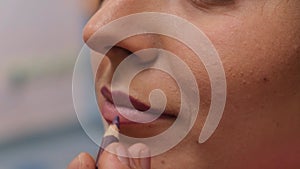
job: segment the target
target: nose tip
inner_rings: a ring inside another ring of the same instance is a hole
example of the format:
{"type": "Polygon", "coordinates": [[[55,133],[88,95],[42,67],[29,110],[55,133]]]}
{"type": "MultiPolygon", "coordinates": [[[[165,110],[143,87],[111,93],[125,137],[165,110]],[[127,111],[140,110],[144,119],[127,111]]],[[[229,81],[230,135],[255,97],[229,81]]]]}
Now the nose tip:
{"type": "Polygon", "coordinates": [[[96,28],[94,23],[90,23],[93,21],[91,19],[85,26],[83,30],[83,36],[82,34],[84,42],[87,43],[88,41],[96,31],[98,29],[96,28]]]}
{"type": "MultiPolygon", "coordinates": [[[[99,10],[93,16],[86,25],[83,30],[83,39],[87,46],[94,51],[102,54],[106,55],[110,48],[115,47],[114,49],[124,49],[125,52],[131,54],[140,50],[151,48],[163,48],[164,42],[162,36],[156,34],[152,34],[148,33],[135,35],[128,37],[127,36],[123,38],[122,35],[127,35],[126,30],[122,30],[122,27],[115,28],[111,28],[108,24],[117,22],[123,16],[127,16],[133,13],[140,12],[152,7],[154,7],[150,5],[146,7],[141,5],[148,1],[137,0],[121,1],[118,4],[117,1],[109,1],[99,10]],[[137,9],[132,6],[139,6],[141,11],[136,11],[137,9]]],[[[134,20],[130,21],[133,23],[125,23],[134,26],[135,24],[140,32],[146,32],[147,28],[140,25],[134,20]],[[144,31],[140,29],[146,29],[144,31]]],[[[114,52],[113,56],[110,54],[109,58],[114,57],[117,57],[115,53],[121,53],[119,52],[114,52]]],[[[148,60],[149,57],[142,58],[148,60]]]]}
{"type": "MultiPolygon", "coordinates": [[[[85,26],[83,30],[83,34],[82,36],[85,43],[92,41],[95,41],[95,39],[98,39],[98,30],[105,27],[108,24],[112,22],[122,18],[124,16],[128,16],[132,14],[139,13],[147,11],[154,11],[157,7],[158,3],[162,4],[165,2],[161,1],[158,1],[154,3],[147,0],[112,0],[114,1],[109,1],[103,2],[102,7],[93,15],[85,26]],[[147,2],[147,5],[144,4],[147,2]]],[[[150,46],[152,45],[154,41],[150,42],[148,41],[154,39],[155,36],[150,35],[146,35],[144,36],[139,36],[138,40],[136,38],[130,38],[129,38],[132,43],[134,39],[135,39],[134,42],[138,41],[144,46],[150,46]],[[146,40],[146,38],[149,43],[145,44],[146,40]]],[[[134,25],[138,25],[138,23],[133,20],[132,19],[132,23],[125,23],[127,24],[134,25]]],[[[134,45],[135,47],[132,48],[137,48],[138,44],[131,44],[130,46],[134,45]]],[[[108,36],[114,36],[113,34],[108,36]]],[[[106,39],[107,35],[104,35],[106,39]]],[[[99,37],[103,39],[103,36],[99,37]]],[[[112,30],[110,33],[113,33],[112,30]]]]}
{"type": "MultiPolygon", "coordinates": [[[[110,22],[100,23],[96,21],[92,20],[90,20],[83,30],[83,39],[86,44],[93,50],[100,53],[104,54],[104,52],[108,50],[107,49],[115,46],[119,48],[122,48],[126,50],[131,53],[133,53],[140,50],[151,48],[158,48],[162,47],[161,39],[160,35],[149,33],[139,34],[128,37],[127,36],[127,30],[122,30],[122,28],[114,28],[110,30],[104,29],[107,31],[101,31],[100,29],[107,26],[110,22]],[[116,44],[110,43],[112,42],[117,42],[116,44]],[[122,34],[124,34],[124,37],[122,37],[122,34]]],[[[132,23],[132,24],[133,25],[136,23],[132,23]]],[[[131,24],[131,23],[127,23],[127,24],[131,24]]]]}

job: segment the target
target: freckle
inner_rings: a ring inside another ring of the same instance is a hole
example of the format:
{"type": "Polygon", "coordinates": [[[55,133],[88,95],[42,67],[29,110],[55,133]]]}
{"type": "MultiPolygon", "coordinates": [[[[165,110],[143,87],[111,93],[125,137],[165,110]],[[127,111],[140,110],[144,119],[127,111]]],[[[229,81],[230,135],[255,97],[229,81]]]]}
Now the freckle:
{"type": "Polygon", "coordinates": [[[165,164],[165,161],[163,160],[161,160],[161,164],[165,164]]]}
{"type": "Polygon", "coordinates": [[[152,128],[154,127],[150,124],[146,127],[151,128],[152,128]]]}
{"type": "Polygon", "coordinates": [[[269,79],[266,77],[264,77],[263,80],[265,82],[269,82],[269,79]]]}

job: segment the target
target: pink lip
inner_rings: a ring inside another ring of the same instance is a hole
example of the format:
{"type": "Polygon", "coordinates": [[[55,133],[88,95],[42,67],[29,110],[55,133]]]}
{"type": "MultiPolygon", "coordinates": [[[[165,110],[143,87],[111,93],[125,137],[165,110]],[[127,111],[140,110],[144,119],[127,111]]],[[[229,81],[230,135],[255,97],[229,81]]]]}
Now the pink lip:
{"type": "MultiPolygon", "coordinates": [[[[101,90],[102,95],[106,98],[101,108],[101,112],[103,116],[106,120],[110,122],[112,121],[114,117],[119,116],[120,118],[120,123],[136,123],[134,122],[129,120],[120,114],[116,107],[117,106],[120,110],[120,108],[128,114],[133,114],[133,113],[137,114],[139,110],[140,111],[145,111],[149,109],[151,107],[139,101],[131,96],[129,96],[126,94],[119,91],[114,91],[113,93],[115,97],[122,98],[119,100],[124,100],[129,97],[130,100],[135,109],[125,108],[128,106],[124,103],[118,103],[118,105],[115,105],[112,98],[112,92],[106,87],[102,87],[101,90]]],[[[141,113],[142,112],[138,113],[141,114],[141,113]]]]}
{"type": "Polygon", "coordinates": [[[102,115],[104,118],[105,119],[109,122],[110,122],[117,116],[121,117],[120,118],[120,123],[122,124],[135,123],[131,121],[122,116],[118,111],[115,106],[116,105],[114,105],[110,102],[106,100],[103,104],[101,108],[100,107],[102,115]]]}
{"type": "MultiPolygon", "coordinates": [[[[132,117],[138,121],[141,120],[148,119],[152,119],[154,115],[155,114],[148,113],[144,113],[141,111],[146,111],[151,107],[147,105],[134,98],[123,93],[119,91],[113,92],[114,96],[121,98],[129,98],[132,104],[135,108],[135,109],[128,108],[126,104],[118,103],[118,105],[114,105],[112,98],[112,94],[108,88],[106,87],[102,87],[101,90],[102,95],[107,99],[105,100],[100,108],[102,114],[104,118],[105,119],[110,122],[117,116],[121,117],[120,118],[120,124],[137,123],[129,120],[120,114],[116,107],[117,106],[119,110],[122,109],[122,113],[124,113],[129,116],[132,117]]],[[[158,118],[163,118],[168,116],[174,118],[174,116],[165,114],[165,112],[158,118]]]]}

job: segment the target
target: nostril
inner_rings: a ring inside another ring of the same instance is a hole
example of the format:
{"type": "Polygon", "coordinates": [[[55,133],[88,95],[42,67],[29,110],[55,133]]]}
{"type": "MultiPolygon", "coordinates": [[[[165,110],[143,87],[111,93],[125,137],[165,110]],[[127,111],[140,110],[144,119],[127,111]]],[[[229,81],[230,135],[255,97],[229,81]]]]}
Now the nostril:
{"type": "Polygon", "coordinates": [[[116,67],[115,68],[127,57],[132,54],[132,52],[124,48],[116,46],[107,46],[103,48],[105,49],[105,52],[101,54],[103,54],[110,60],[112,67],[116,67]]]}
{"type": "Polygon", "coordinates": [[[129,50],[118,46],[106,46],[105,49],[109,52],[107,52],[108,54],[112,52],[113,54],[118,55],[114,57],[121,56],[126,57],[132,54],[133,53],[129,50]]]}
{"type": "Polygon", "coordinates": [[[133,37],[126,38],[120,41],[117,40],[118,36],[114,36],[110,31],[106,32],[95,32],[96,27],[88,24],[84,29],[83,37],[86,44],[90,49],[99,54],[106,56],[110,59],[113,66],[118,66],[120,62],[122,62],[126,57],[130,56],[131,65],[150,65],[154,63],[157,59],[160,52],[159,45],[160,44],[159,39],[156,35],[150,34],[133,36],[133,37]]]}
{"type": "Polygon", "coordinates": [[[105,49],[108,50],[115,50],[124,51],[122,52],[127,53],[127,55],[129,55],[133,53],[133,52],[128,49],[122,47],[115,45],[117,46],[106,46],[105,49]]]}
{"type": "Polygon", "coordinates": [[[125,58],[129,59],[126,61],[127,65],[130,61],[130,66],[138,67],[141,66],[150,65],[154,63],[157,59],[159,55],[159,49],[150,49],[152,50],[146,49],[142,49],[138,51],[133,52],[128,49],[118,46],[115,46],[111,47],[106,47],[106,49],[110,51],[105,54],[111,59],[117,59],[114,57],[117,57],[119,62],[122,62],[125,58]]]}

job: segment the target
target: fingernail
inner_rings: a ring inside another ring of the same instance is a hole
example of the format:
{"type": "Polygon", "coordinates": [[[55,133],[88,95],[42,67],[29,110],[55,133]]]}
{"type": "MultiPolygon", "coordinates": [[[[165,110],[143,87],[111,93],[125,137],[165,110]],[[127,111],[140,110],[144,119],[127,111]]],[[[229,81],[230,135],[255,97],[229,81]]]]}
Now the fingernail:
{"type": "Polygon", "coordinates": [[[124,164],[128,166],[129,167],[128,153],[127,152],[125,148],[123,147],[125,146],[119,145],[116,147],[116,151],[118,158],[122,164],[124,164]]]}
{"type": "Polygon", "coordinates": [[[151,167],[151,162],[150,158],[151,154],[149,148],[146,147],[142,149],[139,154],[141,160],[140,162],[142,169],[150,169],[151,167]]]}

